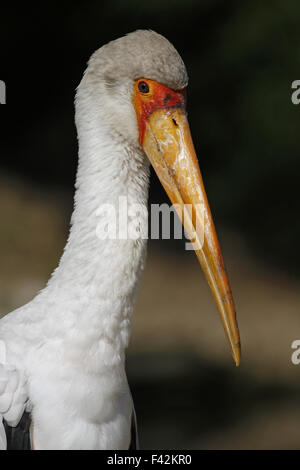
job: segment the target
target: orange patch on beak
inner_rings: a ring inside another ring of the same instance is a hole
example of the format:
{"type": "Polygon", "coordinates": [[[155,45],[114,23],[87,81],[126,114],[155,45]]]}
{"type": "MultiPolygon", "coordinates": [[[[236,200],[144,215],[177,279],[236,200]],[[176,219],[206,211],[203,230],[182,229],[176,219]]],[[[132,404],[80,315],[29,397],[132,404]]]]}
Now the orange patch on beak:
{"type": "Polygon", "coordinates": [[[175,91],[155,81],[141,78],[135,82],[134,89],[133,101],[138,120],[139,134],[139,143],[143,148],[143,141],[146,127],[146,123],[150,116],[154,111],[159,109],[182,108],[186,107],[186,90],[175,91]],[[146,83],[149,88],[149,92],[143,94],[139,89],[139,85],[141,82],[146,83]]]}

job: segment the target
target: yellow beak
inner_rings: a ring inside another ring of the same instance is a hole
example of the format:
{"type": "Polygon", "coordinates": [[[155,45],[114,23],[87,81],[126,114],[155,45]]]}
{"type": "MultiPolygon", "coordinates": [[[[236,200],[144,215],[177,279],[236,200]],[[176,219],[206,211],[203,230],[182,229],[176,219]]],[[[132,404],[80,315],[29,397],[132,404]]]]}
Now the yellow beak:
{"type": "Polygon", "coordinates": [[[185,111],[181,108],[166,108],[153,111],[147,119],[142,144],[143,148],[155,170],[171,201],[192,243],[217,305],[222,322],[236,365],[240,364],[241,353],[239,332],[236,317],[235,308],[229,283],[224,266],[221,252],[207,198],[194,147],[185,111]]]}

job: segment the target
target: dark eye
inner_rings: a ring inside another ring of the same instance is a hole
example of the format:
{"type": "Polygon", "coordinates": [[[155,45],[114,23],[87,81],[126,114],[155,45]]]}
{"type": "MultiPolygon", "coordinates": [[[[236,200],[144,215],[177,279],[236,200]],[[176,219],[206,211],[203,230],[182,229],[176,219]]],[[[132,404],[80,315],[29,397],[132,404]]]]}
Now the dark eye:
{"type": "Polygon", "coordinates": [[[149,92],[149,88],[148,84],[144,81],[140,81],[138,84],[138,88],[140,92],[144,93],[148,93],[149,92]]]}

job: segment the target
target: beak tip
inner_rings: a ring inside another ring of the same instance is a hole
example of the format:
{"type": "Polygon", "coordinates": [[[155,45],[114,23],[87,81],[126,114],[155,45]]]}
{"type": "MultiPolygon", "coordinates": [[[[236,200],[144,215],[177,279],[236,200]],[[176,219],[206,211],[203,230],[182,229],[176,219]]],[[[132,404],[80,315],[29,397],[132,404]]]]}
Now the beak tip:
{"type": "Polygon", "coordinates": [[[233,357],[237,368],[238,367],[239,367],[241,359],[241,347],[240,342],[236,344],[234,349],[233,352],[233,357]]]}

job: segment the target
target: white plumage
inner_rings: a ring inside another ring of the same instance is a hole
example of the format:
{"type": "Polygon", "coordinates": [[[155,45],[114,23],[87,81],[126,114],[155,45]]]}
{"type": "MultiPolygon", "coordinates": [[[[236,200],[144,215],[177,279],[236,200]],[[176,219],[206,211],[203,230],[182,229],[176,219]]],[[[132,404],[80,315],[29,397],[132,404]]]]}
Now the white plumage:
{"type": "MultiPolygon", "coordinates": [[[[0,413],[12,427],[18,422],[27,403],[32,407],[33,427],[33,440],[35,449],[129,449],[132,402],[124,368],[124,352],[129,339],[131,317],[135,302],[138,282],[144,265],[146,250],[146,240],[100,240],[97,236],[98,210],[101,205],[107,202],[118,210],[119,196],[127,196],[129,204],[137,202],[147,207],[149,163],[141,149],[133,149],[124,139],[112,134],[107,118],[112,113],[109,105],[105,103],[106,91],[99,89],[97,100],[93,95],[93,89],[89,86],[86,73],[77,93],[76,115],[79,143],[79,162],[76,183],[75,206],[72,217],[70,234],[61,260],[45,289],[26,305],[9,314],[0,321],[1,354],[0,359],[0,413]]],[[[142,217],[141,224],[147,224],[147,220],[142,217]]],[[[1,434],[3,448],[4,435],[2,429],[1,434]]],[[[99,79],[99,88],[104,86],[99,79]]],[[[130,122],[125,114],[128,127],[130,122]]]]}

